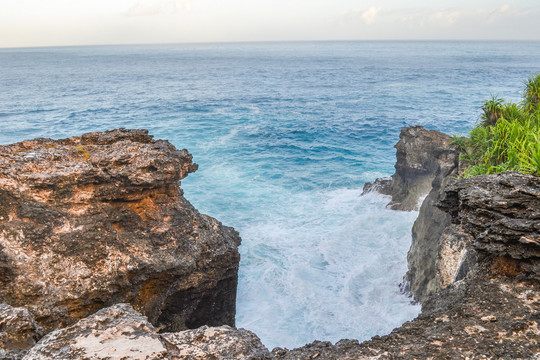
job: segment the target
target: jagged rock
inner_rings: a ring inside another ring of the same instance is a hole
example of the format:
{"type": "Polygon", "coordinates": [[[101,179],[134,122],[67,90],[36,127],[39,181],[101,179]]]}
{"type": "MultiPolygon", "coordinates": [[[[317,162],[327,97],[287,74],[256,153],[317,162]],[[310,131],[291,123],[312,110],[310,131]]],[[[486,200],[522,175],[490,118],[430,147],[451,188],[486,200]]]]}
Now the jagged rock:
{"type": "Polygon", "coordinates": [[[450,225],[445,229],[440,238],[437,254],[437,258],[435,262],[436,270],[436,278],[438,281],[438,289],[445,288],[451,284],[464,278],[469,272],[474,270],[477,261],[475,252],[471,246],[473,239],[471,235],[465,232],[459,227],[454,225],[450,225]]]}
{"type": "Polygon", "coordinates": [[[376,336],[368,341],[361,343],[355,340],[342,340],[334,345],[327,342],[315,342],[294,350],[274,349],[273,353],[276,359],[284,360],[309,359],[454,359],[536,359],[540,351],[540,287],[538,282],[528,281],[521,282],[511,278],[493,278],[480,276],[451,285],[442,290],[426,301],[421,315],[385,336],[376,336]]]}
{"type": "Polygon", "coordinates": [[[419,259],[423,256],[429,269],[424,281],[436,278],[438,290],[423,298],[422,313],[415,319],[394,330],[391,334],[360,343],[354,340],[343,340],[333,345],[327,342],[316,342],[297,349],[273,349],[276,359],[448,359],[469,358],[536,359],[540,353],[540,283],[538,279],[539,249],[537,242],[540,223],[540,177],[509,172],[502,174],[481,176],[445,185],[449,174],[435,178],[433,190],[424,202],[418,218],[425,232],[423,240],[430,239],[433,243],[416,254],[419,259]],[[432,211],[438,206],[449,212],[449,226],[436,222],[427,210],[432,211]],[[430,230],[437,234],[433,237],[426,236],[430,230]],[[435,199],[443,199],[439,205],[435,199]]]}
{"type": "Polygon", "coordinates": [[[128,304],[118,304],[111,307],[103,309],[92,315],[79,321],[71,326],[53,331],[40,340],[36,346],[29,351],[23,360],[44,360],[61,359],[65,360],[128,359],[169,359],[166,345],[161,339],[154,328],[145,317],[138,313],[128,304]]]}
{"type": "Polygon", "coordinates": [[[215,360],[240,359],[260,360],[272,358],[271,354],[256,335],[249,331],[244,329],[235,329],[228,326],[214,327],[204,326],[200,328],[176,333],[165,333],[160,336],[165,339],[177,348],[175,354],[179,359],[196,360],[217,359],[215,360]]]}
{"type": "Polygon", "coordinates": [[[535,176],[513,172],[506,172],[501,174],[491,175],[484,175],[458,181],[447,187],[445,191],[445,196],[440,205],[445,210],[451,214],[454,223],[459,225],[463,230],[474,238],[473,246],[480,255],[491,258],[493,270],[503,274],[507,272],[524,274],[540,280],[540,178],[535,176]]]}
{"type": "Polygon", "coordinates": [[[69,327],[53,331],[47,335],[25,356],[23,360],[44,360],[61,359],[65,360],[132,359],[144,359],[148,360],[157,359],[212,359],[216,360],[235,359],[257,360],[270,359],[270,354],[253,333],[242,329],[237,330],[227,326],[215,327],[204,326],[198,329],[185,331],[178,333],[170,333],[158,334],[156,330],[148,321],[146,317],[137,312],[128,304],[119,304],[103,309],[69,327]]]}
{"type": "Polygon", "coordinates": [[[43,335],[43,330],[35,321],[33,317],[26,308],[15,308],[5,304],[0,304],[0,359],[21,359],[28,349],[32,348],[43,335]]]}
{"type": "Polygon", "coordinates": [[[36,321],[48,331],[71,324],[103,308],[119,302],[128,302],[149,318],[151,323],[164,331],[177,331],[206,325],[234,325],[236,290],[240,239],[236,231],[199,212],[182,196],[178,181],[197,169],[188,150],[178,150],[167,141],[153,140],[146,130],[130,130],[121,129],[100,133],[90,133],[62,140],[36,139],[0,147],[0,300],[14,306],[25,306],[34,314],[36,321]]]}
{"type": "Polygon", "coordinates": [[[391,178],[378,178],[372,183],[368,182],[364,184],[362,194],[364,194],[372,192],[377,192],[384,195],[392,195],[392,182],[391,178]]]}
{"type": "MultiPolygon", "coordinates": [[[[407,256],[409,270],[405,276],[405,282],[417,301],[422,302],[431,294],[441,289],[446,284],[445,280],[441,283],[440,275],[443,269],[448,270],[456,265],[449,265],[457,260],[454,256],[451,261],[448,257],[443,257],[438,255],[441,248],[441,242],[443,233],[451,223],[451,216],[437,207],[437,205],[444,195],[444,190],[448,183],[452,182],[459,169],[458,152],[453,146],[445,145],[448,147],[441,147],[438,157],[430,158],[426,156],[416,158],[417,161],[428,161],[426,168],[432,168],[438,164],[431,183],[429,192],[421,205],[418,217],[413,226],[411,246],[407,256]]],[[[441,137],[442,144],[450,141],[448,137],[441,137]]],[[[452,248],[462,247],[453,241],[452,248]]],[[[440,138],[437,134],[432,134],[436,140],[440,138]]],[[[465,239],[455,235],[452,239],[465,239]]],[[[421,130],[416,131],[422,134],[421,130]]],[[[450,276],[448,273],[443,276],[450,276]]]]}
{"type": "Polygon", "coordinates": [[[388,206],[395,210],[402,210],[409,211],[419,209],[419,200],[424,196],[429,193],[432,187],[432,183],[438,172],[446,173],[457,167],[458,155],[458,149],[451,144],[452,137],[434,130],[427,130],[420,126],[414,127],[406,127],[401,130],[400,139],[395,146],[397,159],[395,167],[396,171],[389,182],[384,179],[378,179],[372,184],[368,183],[364,187],[364,192],[371,191],[377,191],[393,197],[388,206]]]}

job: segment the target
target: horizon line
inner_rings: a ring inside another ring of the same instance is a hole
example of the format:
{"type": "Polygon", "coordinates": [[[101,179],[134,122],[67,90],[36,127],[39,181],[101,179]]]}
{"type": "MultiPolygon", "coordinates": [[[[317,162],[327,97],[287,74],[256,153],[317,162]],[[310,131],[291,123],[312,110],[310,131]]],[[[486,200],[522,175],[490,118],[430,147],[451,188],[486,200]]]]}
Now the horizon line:
{"type": "Polygon", "coordinates": [[[91,44],[77,44],[55,45],[18,46],[12,46],[6,47],[0,46],[0,50],[31,49],[61,48],[76,47],[97,47],[150,46],[183,45],[200,45],[255,44],[290,43],[318,43],[341,42],[524,42],[540,42],[540,39],[479,39],[336,39],[334,40],[264,40],[212,41],[180,42],[132,43],[115,43],[109,44],[105,43],[91,44]]]}

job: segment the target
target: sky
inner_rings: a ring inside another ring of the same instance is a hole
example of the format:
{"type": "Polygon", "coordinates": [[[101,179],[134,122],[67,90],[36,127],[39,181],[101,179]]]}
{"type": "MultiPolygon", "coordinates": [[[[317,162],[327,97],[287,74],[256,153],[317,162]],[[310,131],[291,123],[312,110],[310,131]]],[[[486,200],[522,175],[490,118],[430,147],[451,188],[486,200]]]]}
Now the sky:
{"type": "Polygon", "coordinates": [[[0,0],[0,47],[22,47],[78,45],[176,43],[262,41],[351,40],[540,40],[540,0],[364,0],[0,0]]]}

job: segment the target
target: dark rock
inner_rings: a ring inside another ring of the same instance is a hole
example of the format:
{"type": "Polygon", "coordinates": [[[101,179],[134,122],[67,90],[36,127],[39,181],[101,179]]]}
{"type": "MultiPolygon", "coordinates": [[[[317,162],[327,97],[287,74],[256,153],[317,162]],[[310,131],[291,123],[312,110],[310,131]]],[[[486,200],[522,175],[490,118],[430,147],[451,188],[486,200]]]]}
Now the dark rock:
{"type": "Polygon", "coordinates": [[[445,197],[441,202],[440,207],[450,213],[454,222],[474,238],[473,246],[480,255],[489,258],[494,271],[502,273],[509,271],[513,276],[515,271],[540,281],[540,178],[535,176],[513,172],[506,172],[501,174],[491,175],[485,175],[457,181],[446,188],[445,197]]]}
{"type": "Polygon", "coordinates": [[[213,359],[217,360],[234,359],[270,359],[270,353],[253,333],[242,329],[237,330],[227,326],[215,327],[207,327],[175,333],[158,334],[155,328],[148,322],[147,318],[137,312],[128,304],[118,304],[111,307],[103,309],[69,327],[53,331],[43,338],[23,359],[28,360],[42,360],[55,359],[72,360],[125,359],[213,359]]]}
{"type": "Polygon", "coordinates": [[[120,129],[101,133],[91,133],[62,140],[38,139],[0,146],[0,300],[14,306],[26,306],[46,331],[69,325],[99,309],[121,302],[128,302],[149,318],[152,324],[167,331],[177,331],[204,325],[234,325],[236,290],[240,239],[237,232],[212,218],[201,214],[182,196],[178,181],[197,169],[188,150],[178,150],[167,141],[153,140],[146,130],[130,130],[120,129]]]}
{"type": "Polygon", "coordinates": [[[364,194],[372,192],[377,192],[384,195],[392,195],[392,182],[391,178],[378,178],[372,183],[365,183],[364,185],[362,194],[364,194]]]}
{"type": "Polygon", "coordinates": [[[405,324],[388,335],[375,337],[360,344],[354,340],[343,340],[335,344],[316,342],[293,350],[275,349],[273,353],[276,359],[450,359],[476,358],[517,359],[532,359],[540,353],[540,332],[538,327],[540,320],[540,287],[538,282],[525,281],[521,282],[514,279],[478,276],[449,286],[427,300],[423,307],[423,313],[416,319],[405,324]]]}
{"type": "Polygon", "coordinates": [[[377,179],[374,184],[367,183],[364,188],[364,192],[375,190],[392,197],[389,207],[395,210],[403,210],[407,211],[418,210],[420,199],[431,191],[433,181],[438,173],[447,173],[451,171],[457,166],[458,158],[458,149],[451,144],[452,137],[434,130],[427,130],[420,126],[402,128],[399,142],[395,145],[397,162],[395,166],[396,170],[390,182],[383,179],[377,179]]]}
{"type": "MultiPolygon", "coordinates": [[[[444,196],[444,188],[453,181],[458,172],[458,152],[454,147],[450,146],[441,151],[440,156],[436,162],[438,167],[434,174],[430,187],[429,193],[422,203],[418,217],[412,228],[412,242],[407,256],[409,269],[405,277],[408,287],[416,300],[422,302],[431,294],[448,285],[447,279],[449,275],[448,270],[456,268],[456,261],[460,261],[459,257],[453,256],[450,261],[448,250],[443,257],[439,255],[442,244],[442,236],[444,232],[451,223],[451,216],[437,207],[438,203],[444,196]],[[445,280],[441,281],[437,269],[445,271],[445,280]]],[[[433,170],[435,158],[429,159],[425,156],[416,158],[419,162],[422,158],[430,164],[425,167],[433,170]]],[[[452,248],[464,248],[464,246],[458,245],[453,241],[452,248]]],[[[460,236],[453,236],[453,240],[466,238],[460,236]]],[[[449,142],[448,138],[442,137],[442,143],[449,142]]],[[[451,250],[447,246],[441,249],[451,250]]],[[[434,138],[438,138],[438,135],[433,134],[434,138]]],[[[461,249],[458,254],[463,255],[461,249]]],[[[452,250],[453,255],[458,255],[452,250]]],[[[448,240],[450,234],[446,234],[448,240]]]]}
{"type": "Polygon", "coordinates": [[[27,309],[23,308],[14,308],[6,304],[0,304],[0,359],[21,359],[27,351],[34,346],[39,339],[43,336],[43,330],[35,321],[33,317],[27,309]]]}

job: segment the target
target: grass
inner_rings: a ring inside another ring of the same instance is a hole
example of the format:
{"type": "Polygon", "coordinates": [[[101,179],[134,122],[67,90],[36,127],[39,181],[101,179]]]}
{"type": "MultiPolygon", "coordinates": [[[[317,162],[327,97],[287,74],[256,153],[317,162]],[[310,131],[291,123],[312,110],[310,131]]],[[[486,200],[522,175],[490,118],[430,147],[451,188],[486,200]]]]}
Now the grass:
{"type": "Polygon", "coordinates": [[[462,137],[454,136],[454,144],[460,148],[460,159],[464,169],[460,175],[465,178],[485,174],[493,174],[511,170],[540,176],[540,73],[525,82],[525,88],[523,94],[523,100],[520,104],[508,103],[498,97],[493,97],[485,102],[482,108],[481,122],[469,132],[469,137],[462,137]]]}

